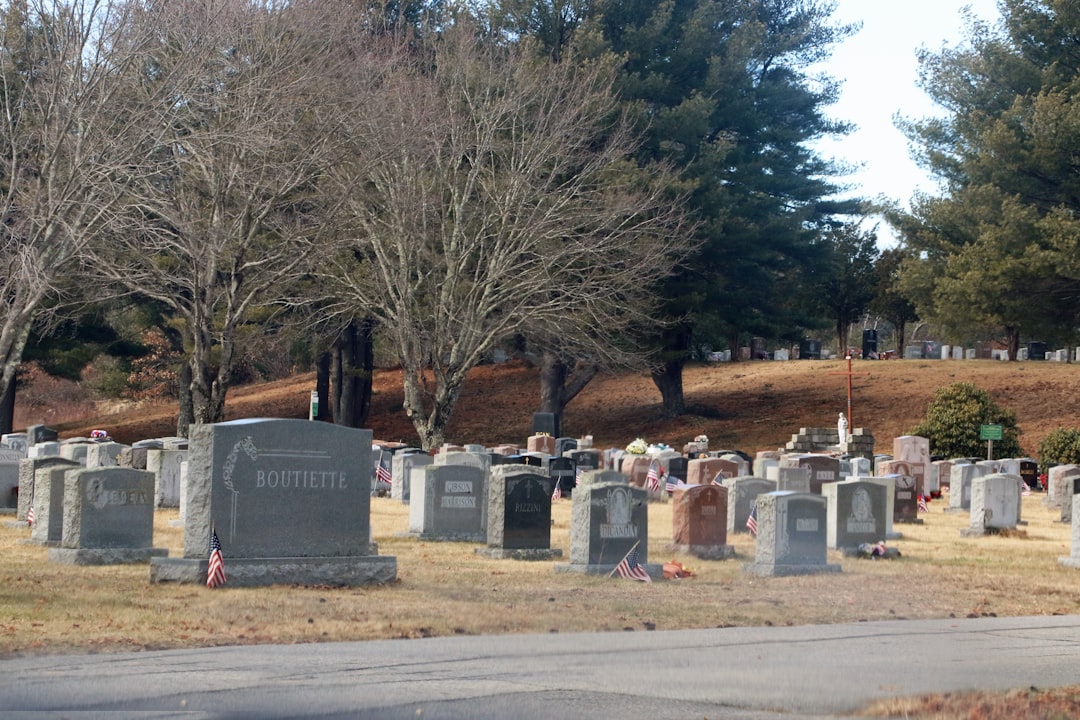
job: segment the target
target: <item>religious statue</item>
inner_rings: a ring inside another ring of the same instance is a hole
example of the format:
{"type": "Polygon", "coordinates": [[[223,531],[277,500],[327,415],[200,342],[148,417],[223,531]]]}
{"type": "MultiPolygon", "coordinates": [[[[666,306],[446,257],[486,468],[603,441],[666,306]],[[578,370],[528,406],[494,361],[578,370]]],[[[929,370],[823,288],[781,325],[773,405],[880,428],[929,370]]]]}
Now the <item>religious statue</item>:
{"type": "Polygon", "coordinates": [[[846,452],[848,444],[848,422],[843,412],[840,412],[837,423],[837,427],[839,439],[839,447],[846,452]]]}

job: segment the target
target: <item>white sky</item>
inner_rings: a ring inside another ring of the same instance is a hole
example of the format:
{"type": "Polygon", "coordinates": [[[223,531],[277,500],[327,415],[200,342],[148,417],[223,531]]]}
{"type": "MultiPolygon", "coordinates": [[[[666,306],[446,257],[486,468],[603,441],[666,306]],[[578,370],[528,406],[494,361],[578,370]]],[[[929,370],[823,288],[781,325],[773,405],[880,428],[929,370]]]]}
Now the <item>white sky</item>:
{"type": "MultiPolygon", "coordinates": [[[[945,43],[953,47],[964,37],[961,10],[969,6],[977,18],[993,22],[998,16],[995,0],[838,0],[834,20],[845,23],[862,21],[863,29],[835,49],[832,59],[822,67],[830,75],[844,81],[840,100],[826,110],[829,116],[854,122],[857,130],[838,142],[822,142],[817,147],[822,154],[860,165],[860,169],[844,180],[854,186],[852,192],[867,198],[886,197],[906,205],[916,190],[934,191],[934,181],[909,158],[906,139],[892,123],[896,112],[908,117],[926,117],[940,112],[916,85],[917,77],[916,50],[923,46],[937,51],[945,43]]],[[[881,230],[883,244],[889,244],[889,229],[883,223],[881,230]]]]}

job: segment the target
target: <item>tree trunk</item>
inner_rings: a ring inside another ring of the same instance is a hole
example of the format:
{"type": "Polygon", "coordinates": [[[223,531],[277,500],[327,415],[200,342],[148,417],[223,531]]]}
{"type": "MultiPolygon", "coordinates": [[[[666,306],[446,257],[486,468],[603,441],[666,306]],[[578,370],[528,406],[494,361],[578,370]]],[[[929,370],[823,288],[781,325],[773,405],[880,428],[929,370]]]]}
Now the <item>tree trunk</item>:
{"type": "Polygon", "coordinates": [[[683,389],[682,373],[684,360],[673,360],[664,363],[663,368],[652,372],[652,380],[661,393],[665,417],[675,417],[685,414],[686,410],[683,389]]]}
{"type": "Polygon", "coordinates": [[[1005,330],[1007,338],[1009,357],[1009,362],[1017,361],[1020,347],[1020,327],[1005,326],[1005,330]]]}
{"type": "MultiPolygon", "coordinates": [[[[899,353],[899,357],[903,358],[903,350],[905,339],[905,323],[902,321],[898,323],[894,323],[895,331],[897,339],[897,352],[899,353]]],[[[879,349],[879,355],[880,353],[880,347],[879,349]]]]}
{"type": "Polygon", "coordinates": [[[838,342],[838,356],[842,358],[846,357],[849,349],[847,339],[850,333],[850,323],[845,323],[838,321],[836,327],[838,342]]]}
{"type": "Polygon", "coordinates": [[[315,389],[319,400],[318,410],[314,419],[324,422],[330,421],[332,416],[331,407],[333,405],[330,395],[331,352],[327,351],[320,354],[316,361],[316,385],[315,389]]]}
{"type": "Polygon", "coordinates": [[[370,413],[374,356],[373,343],[373,322],[369,319],[351,322],[343,331],[333,348],[334,422],[347,427],[360,427],[366,423],[370,413]]]}
{"type": "Polygon", "coordinates": [[[180,365],[178,382],[179,390],[178,406],[177,437],[189,437],[190,426],[194,421],[193,401],[191,388],[192,382],[192,370],[189,362],[185,361],[180,365]]]}
{"type": "MultiPolygon", "coordinates": [[[[582,361],[576,362],[573,371],[569,370],[563,360],[554,352],[545,350],[541,355],[540,378],[540,403],[539,412],[551,413],[561,419],[566,407],[587,385],[599,371],[597,364],[582,361]]],[[[556,427],[562,426],[557,420],[556,427]]]]}
{"type": "Polygon", "coordinates": [[[17,375],[13,373],[3,384],[2,392],[0,392],[0,434],[7,434],[13,432],[14,424],[14,416],[16,393],[17,375]]]}
{"type": "Polygon", "coordinates": [[[739,362],[739,346],[738,331],[732,331],[728,339],[730,355],[730,362],[739,362]]]}

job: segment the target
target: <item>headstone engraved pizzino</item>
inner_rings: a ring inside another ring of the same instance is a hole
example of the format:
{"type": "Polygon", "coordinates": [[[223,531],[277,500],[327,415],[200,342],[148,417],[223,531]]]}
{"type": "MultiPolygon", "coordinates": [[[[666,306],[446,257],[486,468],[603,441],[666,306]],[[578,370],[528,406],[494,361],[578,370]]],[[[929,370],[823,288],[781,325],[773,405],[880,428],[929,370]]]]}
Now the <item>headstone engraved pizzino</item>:
{"type": "Polygon", "coordinates": [[[550,477],[536,472],[528,466],[514,465],[502,465],[494,467],[488,477],[489,487],[487,521],[487,547],[475,549],[477,553],[494,558],[508,558],[522,560],[545,560],[562,556],[562,550],[550,548],[552,482],[550,477]]]}
{"type": "Polygon", "coordinates": [[[357,585],[387,582],[396,578],[396,558],[378,556],[370,537],[371,431],[300,420],[258,419],[194,426],[189,444],[184,515],[185,539],[183,559],[154,559],[151,564],[151,581],[205,582],[211,528],[215,529],[221,543],[230,587],[287,584],[357,585]]]}

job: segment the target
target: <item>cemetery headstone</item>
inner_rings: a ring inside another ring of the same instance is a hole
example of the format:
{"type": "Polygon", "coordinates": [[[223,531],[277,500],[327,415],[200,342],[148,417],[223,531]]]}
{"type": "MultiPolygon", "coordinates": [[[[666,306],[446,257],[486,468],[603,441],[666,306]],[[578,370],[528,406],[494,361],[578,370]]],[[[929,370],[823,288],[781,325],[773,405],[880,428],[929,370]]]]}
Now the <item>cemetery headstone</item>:
{"type": "Polygon", "coordinates": [[[743,566],[747,573],[760,576],[776,576],[808,574],[840,571],[840,565],[827,563],[827,499],[819,494],[806,493],[771,492],[760,495],[757,500],[758,514],[758,532],[756,540],[754,561],[743,566]]]}
{"type": "Polygon", "coordinates": [[[569,457],[574,463],[575,467],[589,470],[600,469],[602,462],[601,453],[595,450],[586,449],[582,450],[571,451],[569,457]]]}
{"type": "MultiPolygon", "coordinates": [[[[715,457],[702,457],[688,460],[686,483],[691,484],[710,484],[716,476],[726,470],[730,473],[732,472],[732,464],[715,457]]],[[[730,478],[736,476],[732,474],[730,478]]]]}
{"type": "Polygon", "coordinates": [[[727,500],[726,525],[727,534],[749,532],[746,525],[755,501],[759,495],[777,490],[776,482],[752,476],[743,476],[724,480],[723,484],[728,490],[727,500]]]}
{"type": "Polygon", "coordinates": [[[950,503],[949,507],[950,511],[970,510],[971,496],[971,484],[974,479],[988,473],[985,468],[976,464],[968,463],[953,463],[950,472],[950,503]]]}
{"type": "Polygon", "coordinates": [[[85,439],[63,441],[60,443],[59,456],[65,459],[76,461],[85,467],[90,442],[85,439]]]}
{"type": "Polygon", "coordinates": [[[439,465],[424,466],[412,483],[409,519],[409,535],[425,540],[483,542],[487,539],[486,518],[488,502],[487,485],[488,473],[480,468],[469,465],[439,465]]]}
{"type": "Polygon", "coordinates": [[[886,489],[881,484],[860,480],[824,484],[823,493],[827,500],[827,547],[840,550],[857,550],[860,545],[866,543],[873,544],[886,539],[887,525],[886,519],[887,507],[886,489]]]}
{"type": "Polygon", "coordinates": [[[18,479],[19,477],[18,507],[16,513],[16,520],[25,523],[30,504],[35,495],[36,470],[52,467],[63,467],[69,469],[81,467],[79,463],[63,459],[57,456],[37,458],[25,458],[19,462],[18,479]]]}
{"type": "Polygon", "coordinates": [[[89,468],[108,467],[114,467],[118,466],[118,459],[122,451],[129,446],[113,442],[103,442],[101,443],[92,443],[87,446],[86,455],[86,465],[89,468]]]}
{"type": "Polygon", "coordinates": [[[187,450],[146,449],[146,470],[154,473],[156,479],[155,490],[155,507],[162,508],[170,508],[179,507],[180,497],[181,464],[187,460],[187,450]]]}
{"type": "Polygon", "coordinates": [[[727,516],[729,491],[727,487],[712,485],[693,485],[675,491],[673,497],[673,541],[671,549],[705,559],[719,560],[731,557],[734,553],[734,548],[727,544],[727,516]]]}
{"type": "Polygon", "coordinates": [[[961,531],[962,536],[976,536],[1016,528],[1019,518],[1017,513],[1020,497],[1019,476],[1000,473],[994,473],[975,478],[972,482],[970,513],[970,527],[961,531]]]}
{"type": "Polygon", "coordinates": [[[895,491],[893,507],[893,523],[921,524],[922,520],[918,516],[918,501],[919,491],[917,478],[911,475],[893,474],[895,481],[895,491]]]}
{"type": "Polygon", "coordinates": [[[82,466],[76,464],[46,467],[35,472],[33,504],[34,508],[34,522],[31,528],[31,542],[38,545],[55,547],[60,545],[62,539],[65,486],[65,473],[82,466]]]}
{"type": "MultiPolygon", "coordinates": [[[[1067,567],[1076,568],[1080,569],[1080,522],[1074,522],[1071,526],[1071,531],[1070,556],[1058,557],[1058,562],[1067,567]]],[[[1071,498],[1071,503],[1072,507],[1070,513],[1075,516],[1080,516],[1080,494],[1074,494],[1071,498]]]]}
{"type": "Polygon", "coordinates": [[[230,587],[288,584],[347,586],[390,582],[396,578],[396,558],[378,555],[371,538],[370,518],[372,431],[297,419],[258,419],[194,425],[188,453],[184,518],[184,557],[151,559],[151,582],[173,581],[205,583],[211,529],[219,536],[230,587]]]}
{"type": "Polygon", "coordinates": [[[1072,464],[1061,464],[1048,468],[1048,481],[1047,495],[1043,502],[1050,507],[1057,507],[1071,500],[1069,493],[1073,478],[1080,477],[1080,465],[1072,464]]]}
{"type": "Polygon", "coordinates": [[[7,433],[0,436],[0,445],[7,448],[17,451],[21,453],[21,458],[25,458],[29,444],[26,433],[7,433]]]}
{"type": "Polygon", "coordinates": [[[674,479],[676,478],[685,483],[688,471],[688,464],[689,460],[684,456],[670,458],[668,461],[668,474],[674,479]]]}
{"type": "MultiPolygon", "coordinates": [[[[1065,524],[1071,524],[1072,520],[1072,515],[1073,501],[1062,503],[1061,514],[1061,522],[1065,524]]],[[[1080,476],[1079,476],[1072,479],[1072,497],[1080,493],[1080,476]]]]}
{"type": "Polygon", "coordinates": [[[1029,489],[1036,489],[1039,485],[1039,481],[1038,462],[1032,458],[1020,458],[1018,473],[1029,489]]]}
{"type": "Polygon", "coordinates": [[[783,491],[809,493],[811,470],[807,467],[786,467],[778,465],[767,469],[766,478],[776,483],[774,490],[783,491]]]}
{"type": "Polygon", "coordinates": [[[802,467],[810,469],[809,488],[811,493],[820,495],[822,484],[829,482],[835,482],[839,480],[839,459],[830,456],[815,454],[793,454],[782,456],[781,461],[781,467],[802,467]]]}
{"type": "Polygon", "coordinates": [[[44,425],[30,425],[26,431],[27,444],[32,445],[48,442],[54,442],[58,440],[58,432],[55,430],[44,425]]]}
{"type": "Polygon", "coordinates": [[[154,476],[149,472],[126,468],[113,467],[89,469],[80,468],[64,472],[65,486],[62,515],[61,546],[48,549],[48,559],[55,563],[86,565],[145,563],[152,558],[167,555],[167,550],[153,547],[153,498],[154,476]]]}
{"type": "MultiPolygon", "coordinates": [[[[662,574],[662,566],[648,564],[648,533],[647,494],[644,489],[629,485],[624,476],[622,480],[589,483],[579,486],[572,502],[571,515],[569,563],[554,565],[555,572],[575,572],[606,575],[612,573],[619,562],[636,547],[640,563],[652,577],[662,574]]],[[[595,477],[602,473],[594,471],[591,475],[595,477]]]]}
{"type": "Polygon", "coordinates": [[[930,443],[928,438],[912,435],[905,435],[894,438],[893,445],[893,452],[894,462],[898,461],[908,463],[908,471],[895,470],[891,471],[916,477],[918,492],[928,495],[937,492],[938,488],[929,484],[927,470],[931,462],[930,453],[930,443]]]}
{"type": "MultiPolygon", "coordinates": [[[[0,460],[0,509],[17,511],[18,505],[18,498],[20,482],[19,467],[19,459],[0,460]]],[[[16,455],[15,451],[6,451],[16,455]]]]}
{"type": "MultiPolygon", "coordinates": [[[[537,473],[525,466],[504,465],[493,469],[488,477],[489,487],[487,511],[487,547],[475,549],[477,553],[494,558],[508,558],[522,560],[546,560],[562,556],[562,550],[550,547],[552,481],[548,476],[537,473]]],[[[569,458],[557,458],[568,462],[569,458]]]]}
{"type": "Polygon", "coordinates": [[[532,429],[534,434],[545,434],[553,438],[560,436],[560,419],[558,414],[546,412],[535,412],[533,415],[533,425],[532,429]]]}
{"type": "Polygon", "coordinates": [[[567,437],[560,437],[556,438],[554,454],[561,457],[572,451],[577,449],[578,439],[567,437]]]}
{"type": "Polygon", "coordinates": [[[576,468],[574,462],[570,457],[553,457],[548,461],[547,470],[548,477],[550,478],[552,487],[557,483],[560,489],[561,496],[568,498],[572,496],[576,479],[576,468]]]}
{"type": "Polygon", "coordinates": [[[391,460],[393,482],[391,488],[391,497],[405,503],[409,503],[411,498],[411,485],[420,468],[433,464],[433,458],[425,452],[408,452],[406,453],[395,453],[391,460]]]}

